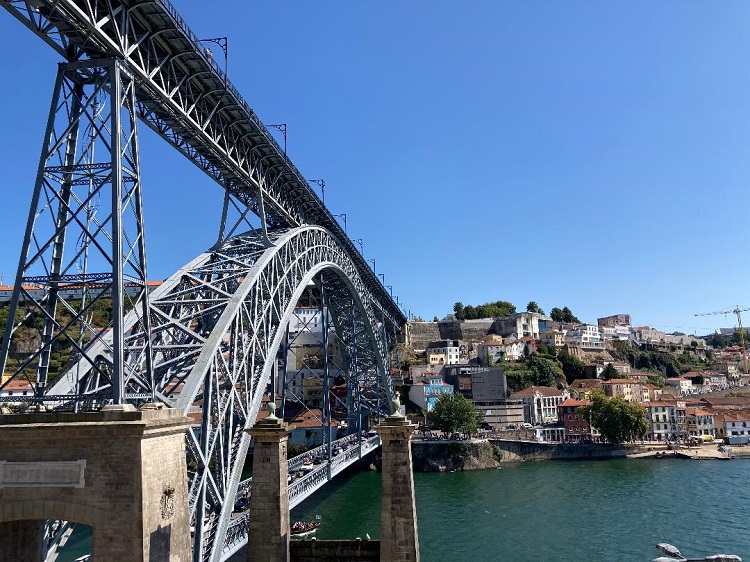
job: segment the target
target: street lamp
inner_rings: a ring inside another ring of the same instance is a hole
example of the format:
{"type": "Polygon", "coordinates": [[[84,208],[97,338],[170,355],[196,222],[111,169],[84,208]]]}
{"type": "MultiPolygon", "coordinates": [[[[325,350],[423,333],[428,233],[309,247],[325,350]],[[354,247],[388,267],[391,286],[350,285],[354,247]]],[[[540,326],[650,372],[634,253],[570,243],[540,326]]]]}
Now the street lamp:
{"type": "MultiPolygon", "coordinates": [[[[225,87],[228,79],[227,77],[228,51],[228,37],[217,37],[219,38],[200,39],[199,42],[204,43],[211,43],[215,44],[219,46],[223,52],[224,56],[224,73],[225,87]]],[[[207,47],[205,50],[205,56],[211,61],[213,57],[212,51],[207,47]]]]}
{"type": "Polygon", "coordinates": [[[326,185],[325,180],[321,179],[313,179],[315,180],[310,180],[310,182],[319,185],[321,189],[322,199],[323,204],[325,204],[325,187],[326,185]]]}
{"type": "Polygon", "coordinates": [[[340,213],[342,214],[335,214],[332,216],[337,217],[343,218],[345,233],[347,229],[347,215],[344,213],[340,213]]]}
{"type": "Polygon", "coordinates": [[[267,125],[267,127],[276,129],[282,132],[283,137],[284,141],[284,154],[286,157],[287,151],[287,123],[282,123],[280,124],[273,124],[267,125]]]}
{"type": "Polygon", "coordinates": [[[379,273],[376,275],[379,275],[381,277],[382,281],[383,285],[385,281],[384,280],[384,273],[379,273]]]}
{"type": "Polygon", "coordinates": [[[393,297],[392,288],[392,286],[386,286],[387,289],[389,289],[390,295],[392,297],[393,297]]]}
{"type": "Polygon", "coordinates": [[[356,243],[360,246],[360,252],[363,256],[363,239],[359,238],[361,239],[354,239],[353,241],[356,243]]]}
{"type": "Polygon", "coordinates": [[[375,259],[370,259],[372,260],[367,260],[368,263],[372,263],[372,268],[374,273],[375,269],[375,259]]]}

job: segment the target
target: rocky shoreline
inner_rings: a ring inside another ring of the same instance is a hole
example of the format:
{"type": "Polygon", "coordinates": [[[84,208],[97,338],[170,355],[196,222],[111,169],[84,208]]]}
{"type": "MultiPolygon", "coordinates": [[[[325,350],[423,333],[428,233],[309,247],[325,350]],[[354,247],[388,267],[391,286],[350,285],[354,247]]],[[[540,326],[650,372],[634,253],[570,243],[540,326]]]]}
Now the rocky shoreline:
{"type": "Polygon", "coordinates": [[[413,469],[417,472],[443,472],[496,469],[503,464],[539,460],[557,460],[623,458],[633,451],[625,447],[602,444],[557,444],[515,440],[430,441],[426,440],[417,440],[412,442],[413,469]]]}

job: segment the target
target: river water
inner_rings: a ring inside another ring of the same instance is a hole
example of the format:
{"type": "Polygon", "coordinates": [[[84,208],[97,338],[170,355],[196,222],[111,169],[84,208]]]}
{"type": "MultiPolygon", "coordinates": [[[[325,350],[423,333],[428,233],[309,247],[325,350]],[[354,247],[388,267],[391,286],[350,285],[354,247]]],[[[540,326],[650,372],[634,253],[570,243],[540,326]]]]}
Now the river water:
{"type": "MultiPolygon", "coordinates": [[[[750,458],[721,461],[625,459],[600,461],[545,461],[514,464],[490,471],[427,474],[415,473],[415,482],[421,557],[424,562],[459,561],[647,561],[662,555],[653,546],[664,541],[679,547],[685,556],[700,557],[718,553],[738,554],[750,562],[750,458]]],[[[293,520],[309,520],[319,515],[322,522],[316,534],[319,539],[379,537],[380,475],[374,472],[356,472],[330,484],[292,512],[293,520]]]]}
{"type": "MultiPolygon", "coordinates": [[[[495,471],[415,474],[415,483],[421,558],[424,562],[575,561],[649,561],[660,555],[653,544],[665,541],[679,547],[685,556],[701,557],[720,552],[739,555],[750,562],[750,458],[728,461],[667,459],[617,460],[597,461],[541,461],[506,465],[495,471]]],[[[322,522],[316,533],[318,539],[379,538],[380,502],[380,473],[363,471],[340,476],[292,511],[292,520],[310,520],[319,515],[322,522]]],[[[71,540],[70,547],[60,561],[70,562],[90,549],[90,533],[80,530],[71,540]]]]}

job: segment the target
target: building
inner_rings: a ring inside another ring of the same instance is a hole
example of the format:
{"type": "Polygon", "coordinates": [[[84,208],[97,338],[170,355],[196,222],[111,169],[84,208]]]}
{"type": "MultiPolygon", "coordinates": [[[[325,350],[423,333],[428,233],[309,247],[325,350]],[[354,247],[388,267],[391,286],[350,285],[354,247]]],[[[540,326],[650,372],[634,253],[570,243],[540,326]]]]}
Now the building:
{"type": "Polygon", "coordinates": [[[600,350],[604,349],[604,342],[601,336],[598,326],[587,324],[581,324],[572,329],[567,331],[564,338],[567,346],[579,348],[583,350],[600,350]]]}
{"type": "Polygon", "coordinates": [[[16,379],[8,382],[4,388],[0,392],[0,397],[24,397],[28,396],[30,399],[34,393],[33,385],[28,381],[21,379],[16,379]]]}
{"type": "Polygon", "coordinates": [[[591,425],[587,417],[580,412],[579,408],[590,405],[590,400],[580,400],[569,398],[559,404],[558,409],[558,419],[562,423],[564,430],[565,440],[575,442],[593,440],[594,436],[591,425]]]}
{"type": "Polygon", "coordinates": [[[509,336],[515,333],[519,338],[528,337],[535,339],[539,339],[540,335],[552,327],[552,318],[538,313],[526,312],[521,312],[498,318],[493,322],[492,331],[497,334],[503,336],[509,336]]]}
{"type": "Polygon", "coordinates": [[[570,394],[567,390],[561,391],[555,388],[544,386],[532,386],[515,393],[510,396],[510,400],[521,400],[524,405],[524,421],[536,425],[558,423],[558,406],[564,401],[570,398],[570,394]]]}
{"type": "Polygon", "coordinates": [[[685,396],[693,394],[693,383],[691,379],[680,377],[674,377],[665,379],[666,386],[673,388],[678,391],[678,396],[685,396]]]}
{"type": "MultiPolygon", "coordinates": [[[[602,381],[601,386],[604,391],[605,395],[611,398],[618,397],[623,399],[627,402],[644,402],[644,393],[641,383],[635,380],[629,379],[612,379],[608,381],[602,381]]],[[[645,395],[646,401],[651,400],[647,391],[645,395]]]]}
{"type": "Polygon", "coordinates": [[[678,432],[676,414],[676,403],[662,402],[652,402],[645,405],[649,427],[648,439],[654,441],[668,441],[675,440],[678,432]]]}
{"type": "MultiPolygon", "coordinates": [[[[428,363],[433,364],[438,364],[442,363],[448,365],[456,364],[460,363],[461,353],[461,345],[459,340],[438,340],[429,344],[426,350],[426,354],[428,358],[428,363]],[[433,363],[433,355],[435,358],[435,363],[433,363]]],[[[464,345],[464,355],[466,348],[464,345]]]]}
{"type": "Polygon", "coordinates": [[[482,343],[477,346],[477,358],[480,364],[487,367],[489,361],[494,363],[500,361],[518,361],[528,356],[536,350],[535,340],[529,338],[521,339],[515,339],[512,336],[508,339],[514,339],[506,343],[482,343]]]}
{"type": "Polygon", "coordinates": [[[569,386],[570,391],[579,399],[586,399],[590,398],[593,392],[602,390],[602,380],[598,379],[575,379],[569,386]]]}
{"type": "Polygon", "coordinates": [[[712,438],[716,438],[715,423],[715,414],[700,408],[690,407],[686,407],[686,414],[688,434],[691,437],[697,437],[708,436],[712,438]]]}
{"type": "Polygon", "coordinates": [[[500,397],[504,398],[507,392],[507,386],[503,367],[489,367],[471,364],[460,364],[456,365],[449,365],[442,368],[442,372],[443,380],[454,386],[454,391],[461,394],[468,399],[473,399],[473,380],[477,380],[481,386],[488,380],[502,380],[502,386],[494,391],[484,388],[480,388],[480,395],[485,395],[488,391],[493,397],[495,393],[501,393],[500,397]],[[484,373],[481,377],[476,375],[479,373],[484,373]]]}
{"type": "Polygon", "coordinates": [[[414,382],[409,392],[409,399],[418,407],[428,412],[431,412],[437,400],[444,395],[453,395],[454,391],[453,386],[444,382],[441,376],[427,374],[414,382]]]}
{"type": "Polygon", "coordinates": [[[471,373],[471,399],[476,402],[489,402],[503,400],[507,397],[507,383],[503,368],[488,368],[490,369],[476,370],[471,373]]]}
{"type": "MultiPolygon", "coordinates": [[[[68,300],[82,299],[84,291],[89,298],[101,296],[111,296],[112,290],[110,283],[76,283],[74,284],[61,284],[58,293],[58,297],[68,300]]],[[[44,286],[23,285],[24,291],[34,299],[39,300],[44,297],[48,289],[44,286]]],[[[124,290],[125,294],[131,297],[136,297],[141,290],[142,285],[130,282],[124,283],[124,290]]],[[[0,285],[0,302],[7,302],[11,300],[14,286],[8,286],[0,285]]],[[[161,285],[162,281],[148,281],[146,284],[149,293],[161,285]]],[[[19,298],[23,300],[25,296],[22,291],[19,298]]]]}
{"type": "Polygon", "coordinates": [[[494,401],[473,401],[476,409],[483,417],[483,423],[495,430],[505,429],[511,424],[517,427],[524,422],[524,406],[522,401],[518,400],[513,400],[506,399],[494,401]]]}
{"type": "MultiPolygon", "coordinates": [[[[323,416],[320,409],[310,409],[303,411],[289,422],[292,429],[289,439],[289,444],[298,444],[310,447],[314,447],[324,444],[328,426],[323,424],[323,416]]],[[[340,422],[332,418],[331,423],[331,430],[335,439],[340,422]]]]}
{"type": "Polygon", "coordinates": [[[626,327],[629,329],[631,326],[631,318],[629,314],[618,314],[596,319],[598,326],[603,327],[626,327]]]}
{"type": "Polygon", "coordinates": [[[548,331],[541,334],[540,339],[545,344],[556,348],[560,348],[564,347],[565,343],[565,332],[553,328],[548,331]]]}

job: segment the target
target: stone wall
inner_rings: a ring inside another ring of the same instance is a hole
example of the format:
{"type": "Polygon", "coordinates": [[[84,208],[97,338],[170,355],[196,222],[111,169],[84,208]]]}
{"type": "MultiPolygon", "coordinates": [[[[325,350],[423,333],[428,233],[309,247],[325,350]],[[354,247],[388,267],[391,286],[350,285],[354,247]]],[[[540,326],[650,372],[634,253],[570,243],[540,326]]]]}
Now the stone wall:
{"type": "Polygon", "coordinates": [[[494,319],[479,319],[479,320],[440,322],[412,322],[409,329],[410,339],[409,343],[417,351],[426,349],[427,345],[431,342],[443,339],[464,340],[480,340],[493,331],[492,330],[494,319]]]}
{"type": "Polygon", "coordinates": [[[303,541],[292,541],[290,545],[291,562],[344,562],[353,561],[380,562],[380,541],[376,540],[305,540],[303,541]]]}
{"type": "Polygon", "coordinates": [[[495,456],[501,462],[514,462],[534,460],[575,459],[599,459],[624,457],[631,451],[619,446],[604,444],[561,444],[506,440],[492,440],[491,442],[495,449],[495,456]]]}
{"type": "Polygon", "coordinates": [[[604,444],[565,444],[541,443],[530,441],[523,441],[516,439],[495,439],[488,441],[412,441],[413,469],[417,472],[438,472],[495,469],[503,462],[517,462],[535,460],[576,459],[593,459],[625,457],[630,451],[626,448],[604,444]]]}
{"type": "Polygon", "coordinates": [[[190,540],[185,458],[185,433],[191,422],[177,410],[149,410],[67,414],[47,413],[0,416],[0,461],[6,461],[0,472],[0,560],[32,560],[33,540],[14,545],[10,533],[32,532],[43,519],[59,519],[81,523],[93,527],[93,560],[187,562],[192,561],[190,540]]]}
{"type": "Polygon", "coordinates": [[[413,470],[417,472],[443,472],[471,470],[481,470],[497,468],[500,464],[495,460],[492,445],[487,442],[475,442],[453,441],[446,442],[434,441],[412,441],[413,470]]]}

